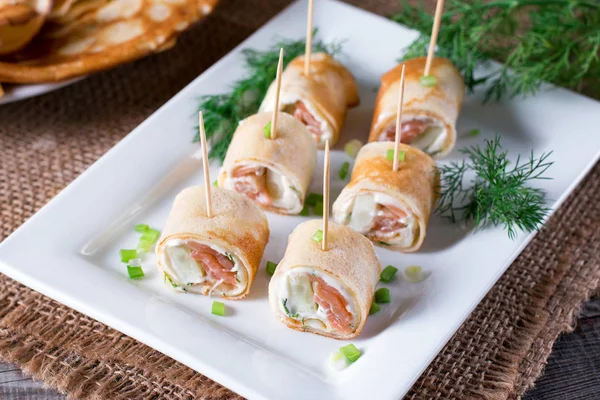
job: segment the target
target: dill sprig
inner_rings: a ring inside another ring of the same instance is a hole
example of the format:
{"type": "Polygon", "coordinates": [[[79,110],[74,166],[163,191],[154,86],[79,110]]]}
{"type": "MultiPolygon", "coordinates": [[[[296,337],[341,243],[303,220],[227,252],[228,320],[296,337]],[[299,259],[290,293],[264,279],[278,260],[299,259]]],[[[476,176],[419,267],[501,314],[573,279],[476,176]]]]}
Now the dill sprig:
{"type": "MultiPolygon", "coordinates": [[[[588,0],[449,0],[445,9],[437,42],[438,46],[437,55],[448,58],[460,69],[470,90],[481,84],[489,83],[484,100],[498,100],[505,96],[531,95],[537,92],[544,82],[551,82],[561,86],[581,90],[583,86],[590,92],[597,96],[600,89],[600,1],[588,0]],[[504,62],[501,68],[485,76],[475,77],[475,67],[492,59],[504,62]]],[[[405,0],[403,10],[391,18],[396,21],[421,31],[420,37],[408,47],[403,57],[407,59],[425,55],[434,18],[422,6],[411,6],[405,0]]]]}
{"type": "Polygon", "coordinates": [[[440,167],[441,176],[440,199],[438,205],[438,212],[455,222],[461,220],[472,223],[476,231],[489,226],[503,226],[512,240],[516,236],[517,230],[532,232],[538,228],[550,209],[545,204],[545,191],[528,186],[531,181],[541,179],[550,179],[543,175],[553,163],[547,160],[551,153],[544,153],[537,159],[532,151],[528,160],[522,162],[520,155],[513,164],[500,144],[500,138],[497,134],[494,140],[487,140],[483,149],[478,146],[473,146],[459,150],[466,156],[466,160],[451,163],[440,167]],[[472,175],[471,179],[467,179],[467,174],[472,175]]]}
{"type": "MultiPolygon", "coordinates": [[[[294,40],[282,39],[265,51],[260,51],[252,49],[246,49],[242,51],[244,59],[244,67],[247,71],[246,77],[234,82],[229,93],[202,96],[197,110],[203,112],[206,135],[211,144],[209,158],[223,161],[236,128],[241,120],[257,112],[265,96],[269,86],[275,78],[280,48],[284,48],[284,68],[292,59],[305,53],[305,40],[294,40]]],[[[321,41],[313,41],[313,52],[325,52],[332,55],[338,54],[341,48],[341,43],[327,44],[321,41]]],[[[200,139],[197,133],[194,142],[200,139]]],[[[312,36],[317,34],[316,28],[312,36]]]]}

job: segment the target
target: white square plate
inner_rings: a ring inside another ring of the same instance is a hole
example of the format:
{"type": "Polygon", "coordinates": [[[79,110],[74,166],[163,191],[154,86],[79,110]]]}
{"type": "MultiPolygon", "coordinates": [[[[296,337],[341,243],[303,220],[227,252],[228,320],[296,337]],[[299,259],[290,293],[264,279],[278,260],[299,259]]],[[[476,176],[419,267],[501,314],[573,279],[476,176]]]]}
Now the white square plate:
{"type": "MultiPolygon", "coordinates": [[[[271,314],[267,299],[268,276],[263,268],[266,260],[278,261],[284,253],[287,236],[305,218],[268,215],[272,235],[249,298],[227,304],[234,314],[221,318],[210,314],[212,299],[167,291],[152,260],[145,261],[146,278],[131,282],[119,258],[119,248],[130,248],[138,242],[132,228],[138,222],[160,228],[164,223],[173,198],[182,188],[202,182],[198,145],[191,142],[196,120],[195,110],[199,95],[225,92],[232,81],[242,76],[242,48],[266,49],[279,37],[302,39],[305,30],[306,2],[294,3],[184,89],[85,172],[0,246],[0,270],[9,276],[172,357],[249,398],[290,399],[394,399],[402,396],[534,235],[520,234],[511,241],[502,229],[489,229],[472,235],[437,217],[433,218],[422,251],[408,255],[377,249],[382,265],[420,265],[433,274],[421,284],[411,284],[399,279],[389,285],[393,301],[369,319],[364,331],[354,343],[364,354],[355,364],[338,373],[327,368],[328,354],[346,343],[288,329],[271,314]]],[[[466,98],[458,128],[459,134],[478,127],[482,133],[478,137],[458,140],[457,148],[480,143],[500,132],[503,145],[514,155],[535,149],[537,155],[553,150],[554,164],[548,172],[555,179],[538,182],[548,192],[548,205],[556,209],[599,157],[600,135],[591,131],[600,125],[600,103],[566,90],[546,90],[532,98],[482,106],[480,92],[466,98]]],[[[332,196],[333,200],[344,185],[336,175],[346,156],[338,149],[351,138],[366,140],[380,75],[396,64],[396,59],[417,34],[388,20],[335,1],[318,0],[313,17],[321,40],[344,40],[342,61],[357,77],[361,90],[361,106],[349,112],[339,147],[332,153],[332,196]]],[[[320,192],[322,153],[311,191],[320,192]]],[[[456,150],[445,162],[460,158],[456,150]]],[[[210,173],[216,178],[216,165],[210,173]]]]}

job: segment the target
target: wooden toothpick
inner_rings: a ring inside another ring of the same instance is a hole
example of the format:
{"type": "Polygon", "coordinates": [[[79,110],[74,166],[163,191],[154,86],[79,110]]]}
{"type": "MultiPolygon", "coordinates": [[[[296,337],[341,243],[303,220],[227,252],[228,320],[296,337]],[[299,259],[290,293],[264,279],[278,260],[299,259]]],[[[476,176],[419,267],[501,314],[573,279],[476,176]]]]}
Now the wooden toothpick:
{"type": "Polygon", "coordinates": [[[323,187],[323,227],[322,250],[326,252],[328,245],[328,230],[329,208],[329,194],[330,190],[329,186],[330,168],[330,159],[329,140],[327,140],[324,152],[324,164],[323,187]]]}
{"type": "Polygon", "coordinates": [[[281,84],[281,80],[283,59],[284,50],[281,47],[280,51],[276,79],[276,84],[275,101],[274,108],[271,123],[271,131],[270,138],[275,140],[276,136],[277,122],[279,110],[279,101],[281,84]]]}
{"type": "Polygon", "coordinates": [[[204,181],[205,187],[206,205],[206,209],[207,215],[210,219],[212,216],[211,187],[209,165],[207,145],[202,110],[199,113],[199,125],[201,144],[203,156],[202,161],[203,161],[204,181]]]}
{"type": "Polygon", "coordinates": [[[308,5],[307,25],[306,38],[305,52],[304,67],[304,75],[309,77],[310,71],[310,61],[312,49],[312,44],[313,22],[313,14],[314,0],[309,0],[308,5]]]}
{"type": "Polygon", "coordinates": [[[431,65],[433,61],[440,25],[442,13],[444,6],[444,0],[438,0],[437,3],[434,18],[434,22],[431,35],[426,63],[424,71],[424,76],[428,76],[430,73],[431,65]]]}
{"type": "Polygon", "coordinates": [[[401,135],[401,128],[402,114],[404,91],[405,69],[405,65],[402,65],[401,76],[399,87],[399,96],[397,108],[396,124],[395,139],[394,154],[393,165],[393,171],[397,171],[399,162],[398,157],[399,147],[401,135]]]}

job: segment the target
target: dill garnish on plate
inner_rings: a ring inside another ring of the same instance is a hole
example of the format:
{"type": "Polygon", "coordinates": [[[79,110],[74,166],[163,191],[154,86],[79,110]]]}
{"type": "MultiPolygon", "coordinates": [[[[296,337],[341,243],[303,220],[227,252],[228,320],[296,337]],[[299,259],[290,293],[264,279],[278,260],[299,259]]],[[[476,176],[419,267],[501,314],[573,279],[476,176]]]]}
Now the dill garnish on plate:
{"type": "MultiPolygon", "coordinates": [[[[597,94],[600,89],[600,1],[584,0],[453,0],[447,2],[437,42],[436,56],[449,58],[459,69],[464,76],[467,87],[471,90],[480,84],[487,83],[486,100],[534,94],[539,90],[543,82],[551,82],[557,85],[580,90],[584,84],[587,90],[597,94]],[[502,67],[486,76],[475,77],[475,67],[491,59],[504,62],[502,67]]],[[[418,30],[422,35],[409,46],[403,58],[408,59],[425,55],[434,18],[421,6],[411,6],[405,0],[402,10],[393,16],[393,20],[418,30]]]]}
{"type": "MultiPolygon", "coordinates": [[[[280,48],[284,48],[284,56],[283,63],[284,67],[296,57],[305,54],[305,40],[286,40],[282,39],[265,51],[246,49],[242,51],[244,59],[244,67],[247,71],[247,76],[233,83],[230,93],[202,96],[197,110],[203,112],[206,135],[211,144],[209,158],[223,161],[232,138],[239,122],[247,117],[256,113],[271,83],[275,79],[280,48]]],[[[313,41],[313,52],[325,52],[331,55],[335,55],[340,51],[341,45],[337,43],[327,44],[321,41],[313,41]]],[[[194,140],[198,142],[199,138],[197,134],[194,140]]],[[[313,36],[318,33],[315,29],[313,36]]]]}
{"type": "Polygon", "coordinates": [[[466,156],[465,160],[440,166],[441,177],[440,196],[437,211],[454,222],[461,221],[471,224],[477,230],[490,226],[503,226],[511,240],[516,236],[517,230],[530,232],[538,229],[549,211],[545,201],[547,194],[541,189],[528,186],[533,180],[551,179],[543,175],[553,163],[547,160],[551,153],[544,153],[537,159],[531,151],[528,161],[522,161],[520,155],[514,163],[508,159],[507,151],[503,150],[500,144],[500,137],[496,136],[493,140],[486,140],[483,148],[476,145],[459,150],[466,156]]]}

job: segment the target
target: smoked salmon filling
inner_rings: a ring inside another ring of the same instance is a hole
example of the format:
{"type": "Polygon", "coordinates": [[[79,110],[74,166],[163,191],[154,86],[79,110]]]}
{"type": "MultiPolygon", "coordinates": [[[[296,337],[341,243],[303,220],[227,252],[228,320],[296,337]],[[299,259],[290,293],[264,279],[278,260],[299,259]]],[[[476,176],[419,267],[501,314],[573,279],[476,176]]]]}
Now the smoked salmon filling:
{"type": "MultiPolygon", "coordinates": [[[[304,73],[304,56],[297,57],[289,63],[282,75],[280,95],[280,109],[289,114],[305,125],[313,137],[318,148],[324,148],[327,140],[333,145],[337,141],[348,108],[358,105],[359,101],[357,85],[351,73],[341,64],[326,53],[316,53],[311,55],[310,73],[307,77],[304,73]]],[[[259,112],[273,111],[275,107],[275,84],[272,83],[260,107],[259,112]]]]}
{"type": "Polygon", "coordinates": [[[214,294],[224,297],[235,297],[244,291],[248,282],[248,274],[239,257],[222,249],[217,249],[209,243],[202,243],[191,240],[172,239],[165,243],[161,261],[164,269],[166,283],[176,290],[210,295],[214,294]]]}
{"type": "Polygon", "coordinates": [[[350,181],[333,204],[333,217],[336,222],[346,225],[370,239],[374,244],[393,250],[408,252],[417,251],[424,241],[427,225],[434,205],[437,200],[439,183],[439,175],[433,159],[424,152],[406,144],[400,144],[399,151],[402,155],[397,172],[392,170],[394,142],[371,142],[361,148],[356,158],[350,181]]]}
{"type": "MultiPolygon", "coordinates": [[[[443,146],[446,141],[448,133],[443,123],[438,120],[428,117],[405,116],[401,122],[400,143],[409,144],[433,156],[441,152],[443,146]]],[[[395,141],[396,124],[395,119],[389,123],[379,136],[378,141],[395,141]]]]}
{"type": "Polygon", "coordinates": [[[329,226],[328,247],[326,251],[321,250],[321,244],[312,239],[313,234],[322,227],[322,220],[313,220],[300,224],[289,237],[287,249],[283,258],[277,267],[269,285],[269,300],[272,310],[279,319],[290,328],[338,339],[349,339],[357,336],[363,328],[367,318],[380,272],[380,266],[372,245],[368,239],[349,228],[331,221],[329,226]]]}
{"type": "Polygon", "coordinates": [[[397,104],[399,100],[398,96],[402,66],[405,65],[405,83],[401,132],[401,142],[422,150],[433,157],[442,157],[450,152],[456,143],[456,124],[461,107],[465,91],[465,85],[461,74],[448,59],[436,57],[433,62],[430,72],[432,83],[425,84],[421,83],[427,57],[420,57],[405,61],[384,74],[381,79],[381,84],[376,101],[369,139],[369,142],[384,141],[394,141],[395,137],[397,104]]]}
{"type": "Polygon", "coordinates": [[[166,285],[176,291],[206,295],[214,295],[230,299],[241,299],[249,292],[269,237],[269,229],[265,214],[253,201],[236,192],[217,187],[211,188],[212,213],[209,218],[206,211],[206,198],[203,185],[185,189],[176,197],[156,249],[157,261],[166,285]]]}
{"type": "Polygon", "coordinates": [[[241,122],[234,135],[230,145],[219,176],[219,186],[244,195],[264,209],[283,214],[297,214],[302,211],[305,197],[315,168],[317,152],[315,143],[306,127],[291,115],[279,112],[275,140],[265,133],[265,127],[270,125],[272,112],[262,112],[254,115],[241,122]]]}

